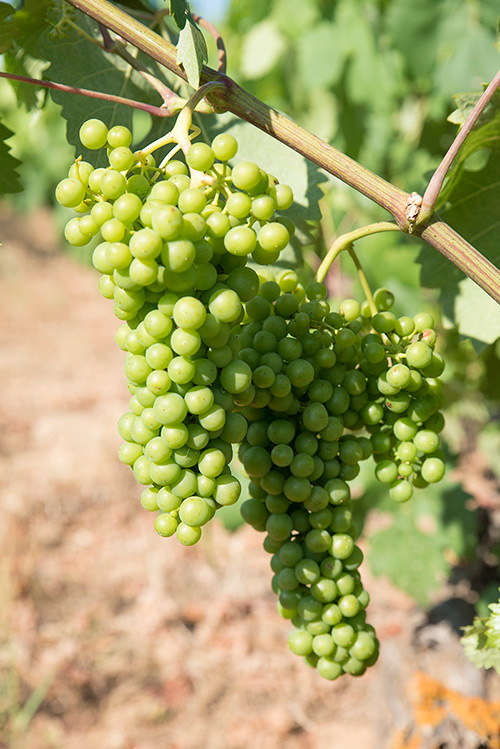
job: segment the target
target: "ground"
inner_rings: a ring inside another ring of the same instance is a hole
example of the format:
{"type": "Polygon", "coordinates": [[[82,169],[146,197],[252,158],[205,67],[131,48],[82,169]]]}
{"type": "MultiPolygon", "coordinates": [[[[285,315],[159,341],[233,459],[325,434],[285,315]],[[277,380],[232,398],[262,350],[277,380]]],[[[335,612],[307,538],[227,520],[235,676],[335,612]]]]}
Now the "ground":
{"type": "Polygon", "coordinates": [[[154,533],[152,516],[139,505],[140,488],[116,455],[120,441],[115,424],[129,402],[123,371],[123,355],[114,342],[116,326],[110,303],[98,296],[96,272],[59,251],[59,236],[46,211],[21,222],[4,209],[0,214],[0,378],[3,383],[0,416],[0,746],[12,749],[221,749],[438,749],[500,748],[500,676],[476,670],[463,656],[457,633],[444,621],[430,623],[411,598],[364,570],[365,585],[373,596],[368,613],[381,641],[380,661],[360,679],[346,677],[329,684],[287,650],[286,639],[291,626],[277,615],[261,536],[246,526],[231,534],[215,519],[197,547],[185,548],[154,533]]]}

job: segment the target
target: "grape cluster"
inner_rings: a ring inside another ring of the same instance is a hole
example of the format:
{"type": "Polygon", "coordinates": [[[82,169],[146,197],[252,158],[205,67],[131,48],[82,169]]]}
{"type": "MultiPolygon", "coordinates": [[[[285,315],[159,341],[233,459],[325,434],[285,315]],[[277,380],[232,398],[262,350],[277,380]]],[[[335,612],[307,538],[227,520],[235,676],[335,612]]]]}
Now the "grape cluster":
{"type": "Polygon", "coordinates": [[[369,598],[357,571],[363,556],[356,544],[349,482],[358,475],[360,462],[374,456],[376,478],[389,484],[392,497],[399,502],[409,500],[414,488],[440,479],[444,470],[437,432],[444,426],[438,408],[443,362],[433,349],[436,337],[429,314],[397,318],[388,309],[394,298],[383,288],[376,292],[377,313],[350,298],[343,301],[338,312],[331,311],[323,284],[313,283],[304,291],[289,271],[276,280],[262,283],[258,295],[246,304],[247,323],[240,326],[238,358],[252,368],[252,384],[235,398],[250,425],[238,454],[249,477],[251,497],[242,504],[242,517],[256,529],[267,533],[263,547],[272,555],[273,587],[279,598],[278,611],[296,626],[289,639],[290,650],[305,657],[325,678],[334,679],[343,673],[362,674],[377,658],[378,644],[372,627],[366,623],[365,611],[369,598]]]}
{"type": "Polygon", "coordinates": [[[186,163],[174,159],[157,168],[152,156],[131,151],[132,133],[122,125],[109,129],[100,120],[89,120],[81,126],[80,141],[89,149],[107,148],[109,167],[94,169],[90,163],[77,159],[56,189],[57,201],[81,214],[67,222],[65,236],[72,245],[83,246],[94,240],[92,263],[101,274],[98,287],[103,297],[114,300],[114,313],[122,322],[115,339],[126,353],[125,370],[130,397],[129,411],[120,418],[118,428],[124,441],[119,450],[120,460],[131,467],[138,482],[145,486],[141,499],[145,509],[158,512],[154,527],[161,536],[175,536],[184,546],[199,541],[201,530],[219,507],[237,502],[242,487],[228,467],[233,455],[233,444],[244,440],[248,424],[243,414],[234,411],[235,398],[252,384],[251,367],[237,356],[241,344],[232,329],[244,318],[244,308],[258,292],[260,278],[247,264],[249,258],[260,264],[273,264],[290,239],[291,223],[275,213],[292,205],[292,191],[251,162],[241,161],[231,170],[226,162],[236,155],[237,143],[230,134],[219,134],[210,145],[196,142],[187,150],[186,163]]]}
{"type": "Polygon", "coordinates": [[[238,145],[230,134],[220,134],[210,143],[191,144],[184,161],[168,159],[157,166],[151,153],[131,151],[132,135],[127,128],[89,119],[80,130],[80,140],[87,149],[107,149],[109,167],[99,169],[78,158],[55,190],[58,202],[79,214],[66,224],[65,235],[70,244],[83,247],[92,241],[92,262],[100,274],[99,291],[114,303],[114,314],[121,322],[115,341],[126,354],[125,371],[130,396],[129,409],[119,420],[120,460],[131,467],[143,489],[142,507],[156,513],[155,530],[162,536],[176,536],[182,545],[194,545],[218,508],[238,502],[242,485],[230,469],[234,444],[239,444],[238,456],[249,478],[249,498],[242,503],[243,520],[266,534],[263,547],[270,555],[278,612],[295,626],[288,640],[290,649],[330,681],[345,673],[360,675],[378,658],[378,641],[365,616],[369,599],[358,570],[364,556],[356,542],[350,482],[359,474],[361,461],[373,458],[375,475],[396,502],[408,502],[415,490],[442,479],[445,465],[438,438],[445,422],[440,412],[443,360],[435,350],[436,335],[430,314],[396,317],[390,310],[395,297],[386,289],[378,289],[369,303],[346,299],[332,311],[324,284],[315,281],[304,288],[293,270],[270,271],[293,234],[293,222],[279,214],[294,202],[291,189],[249,161],[230,166],[238,145]]]}

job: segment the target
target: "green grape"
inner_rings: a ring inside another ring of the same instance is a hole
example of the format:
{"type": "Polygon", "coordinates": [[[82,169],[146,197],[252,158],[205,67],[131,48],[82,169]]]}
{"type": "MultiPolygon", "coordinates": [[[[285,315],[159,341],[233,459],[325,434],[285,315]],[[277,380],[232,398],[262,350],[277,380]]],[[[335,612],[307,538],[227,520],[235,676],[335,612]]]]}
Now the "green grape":
{"type": "Polygon", "coordinates": [[[228,161],[236,155],[238,147],[236,139],[228,133],[220,133],[213,139],[211,146],[213,152],[216,158],[223,162],[228,161]]]}
{"type": "Polygon", "coordinates": [[[93,150],[99,149],[105,146],[107,142],[108,130],[107,126],[100,120],[96,119],[91,119],[84,122],[79,131],[79,139],[84,147],[93,150]]]}
{"type": "Polygon", "coordinates": [[[251,227],[239,226],[233,228],[228,231],[224,238],[224,245],[227,251],[233,255],[240,256],[246,256],[252,253],[257,243],[257,236],[251,227]]]}
{"type": "Polygon", "coordinates": [[[132,134],[130,130],[126,127],[117,125],[112,127],[107,134],[107,141],[109,145],[114,149],[120,147],[126,147],[130,146],[132,139],[132,134]]]}
{"type": "Polygon", "coordinates": [[[66,207],[76,207],[82,202],[86,194],[85,186],[77,179],[71,177],[64,179],[57,185],[55,194],[57,201],[62,205],[66,207]]]}
{"type": "Polygon", "coordinates": [[[426,344],[418,340],[417,342],[410,344],[406,350],[406,359],[409,366],[419,369],[423,369],[429,365],[432,359],[432,349],[426,344]]]}
{"type": "Polygon", "coordinates": [[[132,168],[135,161],[134,153],[126,146],[119,146],[111,150],[108,157],[110,166],[120,172],[125,172],[132,168]]]}
{"type": "Polygon", "coordinates": [[[186,155],[186,161],[189,166],[194,169],[205,172],[209,170],[213,163],[215,154],[210,146],[204,143],[194,143],[189,149],[186,155]]]}
{"type": "Polygon", "coordinates": [[[245,161],[240,162],[233,168],[231,176],[234,186],[241,190],[249,191],[257,187],[261,181],[262,178],[261,171],[258,166],[251,162],[245,161]]]}
{"type": "Polygon", "coordinates": [[[125,179],[121,173],[114,169],[109,169],[104,172],[100,180],[100,190],[106,198],[113,199],[119,198],[125,191],[126,187],[126,183],[125,179]]]}
{"type": "Polygon", "coordinates": [[[390,488],[389,493],[392,499],[400,503],[408,501],[412,497],[413,493],[413,487],[408,481],[404,480],[398,480],[393,483],[390,488]]]}
{"type": "Polygon", "coordinates": [[[434,483],[438,482],[443,478],[445,471],[445,463],[441,458],[430,457],[423,460],[421,471],[422,478],[429,483],[434,483]]]}

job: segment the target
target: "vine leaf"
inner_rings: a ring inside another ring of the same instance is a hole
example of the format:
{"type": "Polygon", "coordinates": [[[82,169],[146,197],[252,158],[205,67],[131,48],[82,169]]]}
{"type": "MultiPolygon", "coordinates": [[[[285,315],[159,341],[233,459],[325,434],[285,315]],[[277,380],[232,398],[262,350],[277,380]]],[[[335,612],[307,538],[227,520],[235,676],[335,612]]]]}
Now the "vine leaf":
{"type": "Polygon", "coordinates": [[[473,552],[477,538],[477,514],[467,508],[468,495],[458,485],[430,486],[412,503],[402,507],[393,502],[388,506],[389,499],[382,507],[393,513],[393,524],[371,536],[368,557],[371,571],[376,575],[385,575],[396,585],[411,595],[421,604],[427,604],[432,592],[438,588],[451,569],[452,560],[470,556],[473,552]]]}
{"type": "MultiPolygon", "coordinates": [[[[454,187],[445,206],[440,212],[440,216],[496,266],[500,266],[500,223],[498,212],[500,197],[500,162],[497,151],[492,151],[486,164],[480,171],[474,171],[464,168],[459,180],[454,187]]],[[[489,345],[499,337],[500,325],[500,307],[470,280],[464,278],[463,273],[432,248],[425,246],[421,250],[417,260],[421,265],[421,280],[423,285],[441,289],[440,297],[447,317],[458,326],[460,334],[470,338],[478,351],[489,345]]],[[[495,118],[495,122],[500,131],[500,119],[495,118]]]]}
{"type": "Polygon", "coordinates": [[[10,152],[9,146],[4,142],[11,137],[14,133],[0,122],[0,194],[5,194],[23,191],[23,187],[20,183],[17,168],[20,163],[10,152]]]}
{"type": "MultiPolygon", "coordinates": [[[[42,53],[51,64],[46,72],[48,78],[71,86],[80,87],[109,93],[153,104],[159,106],[158,95],[141,75],[131,68],[129,64],[116,55],[107,53],[72,27],[67,29],[56,45],[48,32],[43,34],[40,43],[42,53]]],[[[80,145],[78,134],[81,124],[91,118],[102,119],[109,127],[119,124],[132,128],[133,110],[128,106],[104,100],[100,100],[63,92],[51,91],[52,98],[62,106],[62,114],[67,122],[67,141],[76,146],[84,158],[99,166],[106,158],[104,153],[88,152],[80,145]]],[[[99,39],[99,35],[96,23],[80,12],[76,13],[76,22],[83,32],[93,38],[99,39]]],[[[151,72],[160,78],[162,74],[156,64],[139,54],[137,59],[147,64],[151,72]]]]}
{"type": "Polygon", "coordinates": [[[185,0],[170,0],[170,13],[178,27],[181,31],[183,29],[189,16],[191,15],[188,4],[185,0]]]}
{"type": "Polygon", "coordinates": [[[464,634],[461,639],[461,642],[467,657],[477,668],[494,668],[500,675],[500,648],[489,646],[484,620],[476,618],[474,624],[464,628],[464,634]]]}
{"type": "MultiPolygon", "coordinates": [[[[438,207],[444,205],[463,174],[464,168],[470,156],[477,151],[484,148],[495,150],[500,149],[500,91],[497,91],[481,115],[472,131],[468,136],[456,157],[448,174],[446,182],[439,196],[438,207]]],[[[453,96],[458,108],[447,117],[449,122],[462,126],[479,99],[482,93],[460,93],[453,96]]],[[[483,91],[488,86],[483,85],[483,91]]]]}
{"type": "Polygon", "coordinates": [[[205,40],[203,35],[190,14],[180,32],[177,47],[177,63],[182,65],[186,73],[190,85],[196,89],[199,87],[200,74],[204,63],[208,61],[208,52],[205,40]]]}
{"type": "Polygon", "coordinates": [[[266,20],[254,26],[244,38],[242,48],[240,68],[243,75],[248,79],[258,79],[270,72],[282,56],[285,49],[285,43],[277,26],[273,20],[266,20]]]}
{"type": "Polygon", "coordinates": [[[494,668],[500,675],[500,599],[499,602],[488,604],[489,615],[485,617],[476,617],[472,625],[464,628],[464,634],[461,641],[467,656],[474,664],[477,668],[494,668]]]}

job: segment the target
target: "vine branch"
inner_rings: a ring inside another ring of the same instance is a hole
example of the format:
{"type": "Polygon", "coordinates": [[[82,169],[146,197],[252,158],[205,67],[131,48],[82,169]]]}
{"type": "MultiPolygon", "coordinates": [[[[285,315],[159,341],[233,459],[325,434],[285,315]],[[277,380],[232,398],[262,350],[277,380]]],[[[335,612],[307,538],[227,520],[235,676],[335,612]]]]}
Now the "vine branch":
{"type": "MultiPolygon", "coordinates": [[[[0,78],[10,79],[68,93],[83,95],[92,98],[105,100],[143,110],[148,112],[153,115],[160,117],[167,117],[171,116],[175,113],[166,107],[159,107],[112,94],[104,93],[45,80],[37,79],[10,73],[0,71],[0,78]]],[[[179,106],[181,109],[182,103],[179,106]]]]}
{"type": "Polygon", "coordinates": [[[493,96],[500,86],[500,70],[499,70],[479,99],[467,118],[444,157],[431,178],[423,196],[422,202],[417,221],[419,224],[428,220],[432,215],[445,178],[456,156],[482,113],[491,100],[493,96]]]}
{"type": "MultiPolygon", "coordinates": [[[[202,84],[212,81],[225,82],[225,89],[212,94],[213,100],[217,99],[219,111],[227,110],[276,138],[341,180],[392,214],[399,228],[408,233],[410,225],[405,215],[405,211],[409,195],[298,125],[284,115],[251,95],[230,78],[203,65],[200,80],[202,84]]],[[[70,4],[113,31],[167,68],[176,75],[187,82],[187,76],[182,67],[177,64],[175,47],[138,21],[105,0],[65,0],[70,4]]],[[[439,219],[431,222],[423,222],[414,228],[414,235],[419,236],[449,259],[500,304],[500,271],[460,235],[439,219]]]]}

